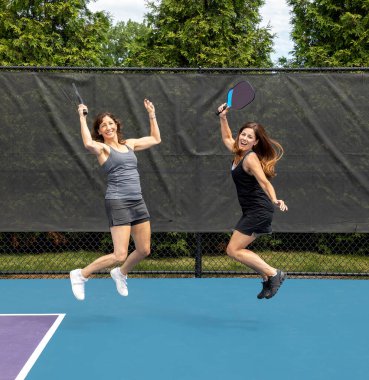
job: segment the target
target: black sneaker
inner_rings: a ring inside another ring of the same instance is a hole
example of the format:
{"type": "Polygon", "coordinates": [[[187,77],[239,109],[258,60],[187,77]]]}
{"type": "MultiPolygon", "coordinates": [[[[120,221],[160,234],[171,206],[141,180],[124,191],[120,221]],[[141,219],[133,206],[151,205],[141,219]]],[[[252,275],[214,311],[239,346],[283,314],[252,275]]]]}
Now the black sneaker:
{"type": "Polygon", "coordinates": [[[267,281],[263,281],[262,284],[263,287],[261,291],[257,296],[258,299],[262,299],[266,297],[270,292],[271,291],[270,287],[270,283],[269,278],[267,281]]]}
{"type": "Polygon", "coordinates": [[[277,274],[275,276],[269,277],[268,281],[270,285],[270,291],[269,293],[265,295],[265,298],[269,299],[273,297],[278,291],[283,282],[287,276],[285,273],[278,269],[277,272],[277,274]]]}

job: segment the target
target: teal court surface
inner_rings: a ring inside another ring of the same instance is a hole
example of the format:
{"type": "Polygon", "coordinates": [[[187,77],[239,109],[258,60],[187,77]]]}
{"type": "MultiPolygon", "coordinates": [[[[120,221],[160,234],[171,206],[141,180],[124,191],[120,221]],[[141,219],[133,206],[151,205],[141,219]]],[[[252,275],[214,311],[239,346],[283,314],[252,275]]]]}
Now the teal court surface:
{"type": "Polygon", "coordinates": [[[287,279],[277,295],[269,300],[257,300],[256,295],[261,288],[260,279],[217,278],[213,279],[128,279],[129,297],[119,297],[112,279],[91,279],[86,285],[86,300],[82,302],[76,300],[72,294],[69,279],[25,280],[0,280],[1,305],[0,310],[0,380],[14,380],[18,370],[18,379],[41,380],[75,380],[115,379],[119,380],[236,379],[254,380],[301,379],[366,379],[369,375],[369,280],[353,280],[287,279]]]}

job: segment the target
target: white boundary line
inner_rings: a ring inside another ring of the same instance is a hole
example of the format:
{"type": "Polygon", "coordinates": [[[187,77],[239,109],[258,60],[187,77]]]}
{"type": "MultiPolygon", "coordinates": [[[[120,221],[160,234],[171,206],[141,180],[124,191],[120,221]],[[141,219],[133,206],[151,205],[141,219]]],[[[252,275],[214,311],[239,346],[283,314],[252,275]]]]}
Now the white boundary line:
{"type": "Polygon", "coordinates": [[[24,380],[42,352],[53,335],[59,326],[66,314],[55,313],[53,314],[0,314],[0,318],[2,316],[39,316],[56,315],[58,316],[53,324],[49,329],[40,342],[25,364],[22,369],[17,376],[15,380],[24,380]]]}

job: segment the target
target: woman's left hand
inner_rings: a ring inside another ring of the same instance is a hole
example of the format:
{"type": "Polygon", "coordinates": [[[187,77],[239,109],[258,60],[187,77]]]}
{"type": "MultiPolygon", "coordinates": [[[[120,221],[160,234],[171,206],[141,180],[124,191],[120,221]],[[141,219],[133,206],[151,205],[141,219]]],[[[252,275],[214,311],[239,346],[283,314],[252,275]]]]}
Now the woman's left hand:
{"type": "Polygon", "coordinates": [[[276,200],[274,203],[274,205],[278,207],[280,210],[284,212],[284,211],[288,211],[288,207],[287,206],[284,202],[283,200],[276,200]]]}
{"type": "Polygon", "coordinates": [[[150,100],[146,99],[144,99],[144,105],[146,109],[149,114],[150,118],[151,117],[155,116],[155,108],[153,104],[150,100]]]}

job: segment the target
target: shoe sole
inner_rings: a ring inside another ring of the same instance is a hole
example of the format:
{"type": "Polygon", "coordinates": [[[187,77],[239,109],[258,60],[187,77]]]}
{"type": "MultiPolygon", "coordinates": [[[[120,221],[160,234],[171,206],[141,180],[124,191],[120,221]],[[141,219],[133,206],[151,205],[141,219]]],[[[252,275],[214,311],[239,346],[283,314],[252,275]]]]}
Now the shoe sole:
{"type": "Polygon", "coordinates": [[[85,297],[81,298],[77,296],[74,290],[71,276],[70,274],[70,280],[73,294],[78,301],[84,301],[85,297]]]}
{"type": "Polygon", "coordinates": [[[262,299],[266,298],[267,293],[268,295],[269,289],[267,289],[264,291],[264,287],[261,292],[257,295],[257,299],[262,299]],[[264,292],[264,294],[262,293],[264,292]]]}
{"type": "Polygon", "coordinates": [[[123,297],[127,297],[128,295],[128,288],[127,290],[127,294],[121,294],[118,289],[118,281],[115,279],[113,273],[112,275],[113,270],[111,270],[110,273],[111,277],[113,280],[116,286],[116,287],[118,294],[122,296],[123,297]]]}
{"type": "Polygon", "coordinates": [[[260,295],[260,293],[257,295],[257,299],[262,299],[266,298],[266,297],[265,293],[264,295],[260,295]]]}
{"type": "Polygon", "coordinates": [[[281,278],[279,286],[277,290],[273,295],[269,296],[265,296],[266,299],[270,299],[276,295],[279,290],[279,289],[282,285],[284,281],[287,277],[287,273],[281,271],[281,278]]]}

